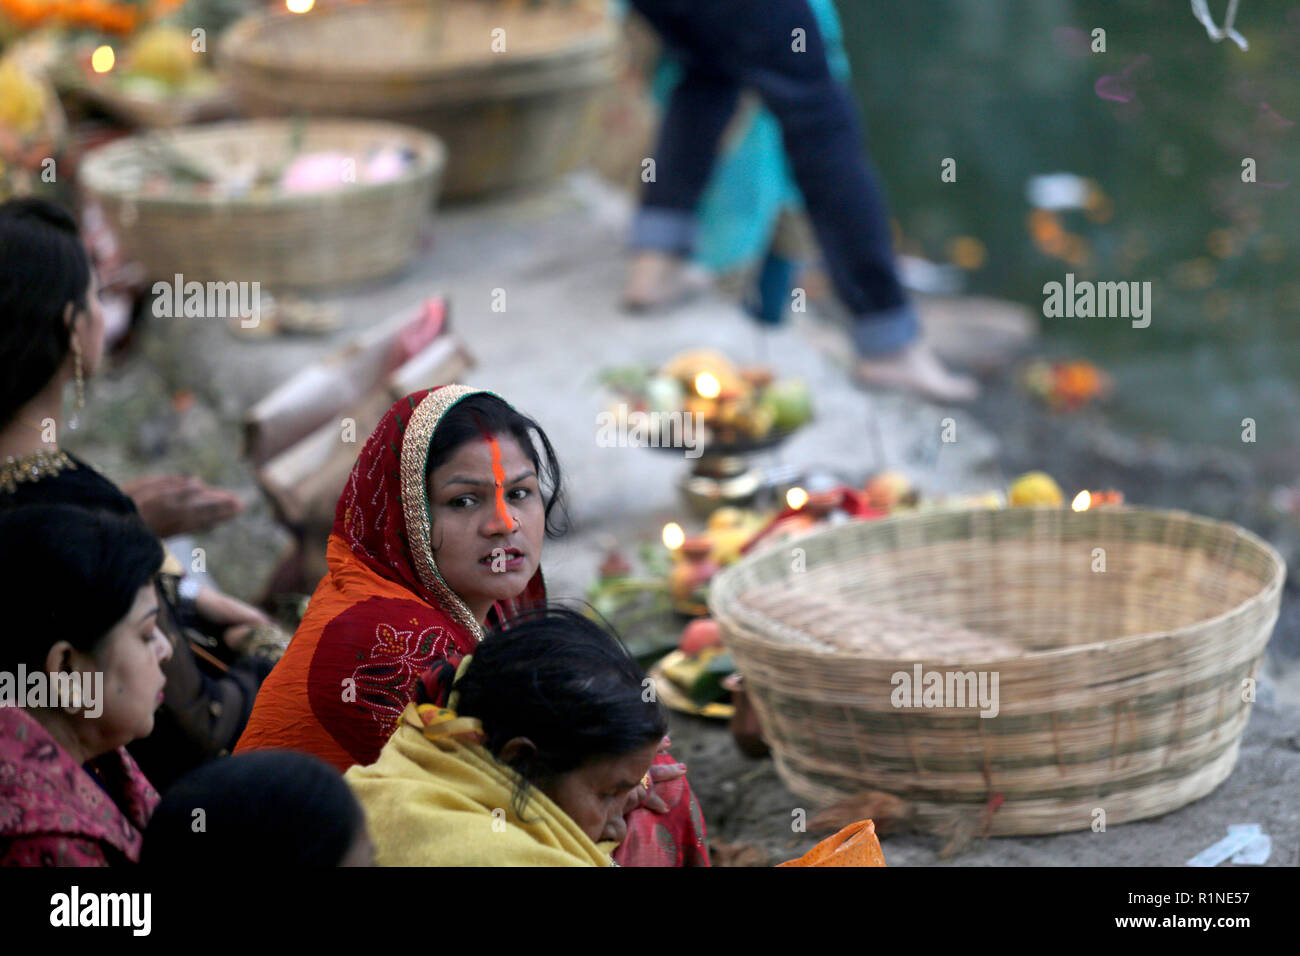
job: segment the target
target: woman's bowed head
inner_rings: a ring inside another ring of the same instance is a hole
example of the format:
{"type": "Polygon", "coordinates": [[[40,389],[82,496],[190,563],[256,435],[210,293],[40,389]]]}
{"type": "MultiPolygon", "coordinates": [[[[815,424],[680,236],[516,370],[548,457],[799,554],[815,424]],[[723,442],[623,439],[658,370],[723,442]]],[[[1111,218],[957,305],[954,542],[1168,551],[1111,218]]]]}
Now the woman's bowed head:
{"type": "Polygon", "coordinates": [[[511,600],[522,593],[539,567],[544,538],[559,531],[552,519],[562,507],[558,466],[552,446],[537,424],[494,395],[479,392],[462,399],[444,416],[431,443],[426,468],[432,550],[443,581],[464,603],[477,622],[484,623],[494,602],[511,600]]]}
{"type": "MultiPolygon", "coordinates": [[[[530,791],[534,786],[564,811],[591,840],[621,842],[626,834],[625,812],[630,795],[642,784],[666,733],[667,723],[659,703],[643,698],[645,674],[619,641],[586,616],[570,610],[554,607],[518,618],[507,630],[494,631],[482,641],[454,686],[457,713],[480,721],[487,751],[518,774],[513,803],[515,813],[526,822],[530,791]]],[[[455,666],[446,660],[440,664],[444,687],[455,666]]]]}
{"type": "Polygon", "coordinates": [[[145,831],[140,861],[146,868],[235,869],[255,860],[270,860],[281,866],[302,867],[371,866],[374,854],[365,826],[362,809],[336,769],[311,755],[285,750],[270,750],[215,759],[184,776],[168,790],[152,815],[145,831]]]}

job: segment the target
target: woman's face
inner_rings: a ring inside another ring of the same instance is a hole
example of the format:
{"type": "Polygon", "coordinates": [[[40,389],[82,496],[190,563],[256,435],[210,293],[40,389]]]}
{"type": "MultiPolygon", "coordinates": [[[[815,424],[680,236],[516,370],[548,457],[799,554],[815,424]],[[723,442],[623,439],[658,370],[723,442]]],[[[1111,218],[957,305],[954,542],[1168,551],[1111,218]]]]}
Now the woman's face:
{"type": "Polygon", "coordinates": [[[491,445],[487,439],[476,439],[463,445],[428,477],[427,489],[432,521],[431,535],[435,561],[444,580],[481,622],[494,602],[519,596],[539,566],[545,528],[544,508],[535,467],[512,436],[504,434],[495,436],[504,482],[500,493],[506,514],[499,508],[491,445]]]}
{"type": "Polygon", "coordinates": [[[96,667],[103,672],[103,710],[99,717],[87,721],[95,725],[95,735],[104,752],[149,735],[153,729],[155,712],[162,703],[166,680],[161,665],[171,657],[173,647],[157,625],[158,601],[155,585],[151,582],[140,588],[129,612],[108,634],[95,653],[96,667]]]}
{"type": "Polygon", "coordinates": [[[649,770],[659,746],[658,741],[624,755],[593,760],[578,769],[562,775],[549,786],[543,787],[543,792],[565,811],[593,842],[608,840],[622,841],[626,834],[623,811],[631,790],[635,788],[649,770]]]}

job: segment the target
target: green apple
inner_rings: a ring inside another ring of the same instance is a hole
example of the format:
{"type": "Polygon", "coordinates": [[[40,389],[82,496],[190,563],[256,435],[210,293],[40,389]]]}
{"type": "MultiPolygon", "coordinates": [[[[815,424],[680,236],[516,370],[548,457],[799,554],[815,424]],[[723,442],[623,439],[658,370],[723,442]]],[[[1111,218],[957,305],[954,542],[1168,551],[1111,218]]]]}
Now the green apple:
{"type": "Polygon", "coordinates": [[[800,427],[812,418],[812,404],[810,391],[805,383],[799,379],[788,379],[773,384],[765,390],[759,404],[772,412],[774,420],[774,428],[779,431],[788,431],[800,427]]]}

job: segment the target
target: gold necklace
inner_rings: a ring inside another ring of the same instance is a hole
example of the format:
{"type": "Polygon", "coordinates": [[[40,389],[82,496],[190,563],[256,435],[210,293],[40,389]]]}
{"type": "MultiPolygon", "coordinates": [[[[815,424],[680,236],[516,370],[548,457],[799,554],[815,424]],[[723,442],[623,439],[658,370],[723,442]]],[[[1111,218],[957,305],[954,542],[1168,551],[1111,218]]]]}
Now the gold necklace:
{"type": "Polygon", "coordinates": [[[6,457],[0,465],[0,492],[15,494],[18,484],[38,481],[46,477],[54,476],[65,470],[75,468],[76,464],[62,451],[39,451],[27,455],[6,457]]]}

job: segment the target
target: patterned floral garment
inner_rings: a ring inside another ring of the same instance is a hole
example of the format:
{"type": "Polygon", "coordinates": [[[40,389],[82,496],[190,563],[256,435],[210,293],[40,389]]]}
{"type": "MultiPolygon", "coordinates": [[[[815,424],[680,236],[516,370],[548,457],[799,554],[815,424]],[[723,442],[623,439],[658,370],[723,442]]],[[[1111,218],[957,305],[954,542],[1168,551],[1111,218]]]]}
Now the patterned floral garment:
{"type": "Polygon", "coordinates": [[[0,707],[0,866],[106,866],[138,861],[142,830],[160,797],[125,749],[114,750],[91,763],[122,806],[54,740],[44,727],[25,711],[15,707],[0,707]]]}

